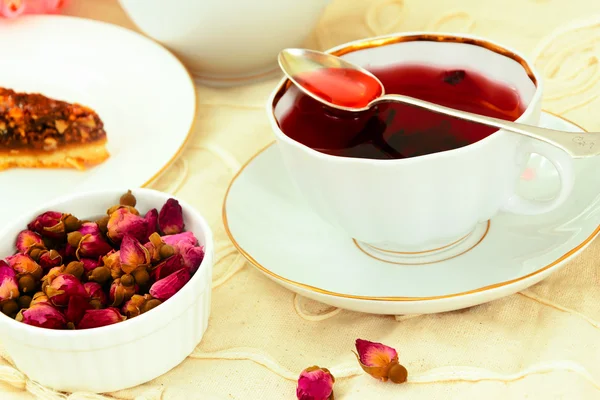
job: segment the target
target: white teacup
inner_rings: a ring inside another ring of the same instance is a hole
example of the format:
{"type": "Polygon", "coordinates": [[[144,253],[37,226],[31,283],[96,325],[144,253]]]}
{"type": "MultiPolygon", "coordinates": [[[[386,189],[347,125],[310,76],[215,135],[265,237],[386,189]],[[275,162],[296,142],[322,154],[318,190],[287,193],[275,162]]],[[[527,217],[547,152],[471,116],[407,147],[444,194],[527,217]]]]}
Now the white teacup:
{"type": "Polygon", "coordinates": [[[183,62],[197,81],[212,86],[234,86],[277,76],[281,72],[277,66],[277,53],[284,48],[300,46],[310,35],[329,0],[252,0],[179,0],[175,1],[155,0],[119,0],[124,10],[141,31],[160,42],[174,52],[183,62]]]}
{"type": "MultiPolygon", "coordinates": [[[[571,193],[574,178],[572,159],[563,151],[545,143],[519,135],[500,130],[479,141],[461,148],[406,159],[380,160],[334,156],[317,151],[290,138],[281,130],[277,121],[290,111],[298,91],[284,79],[274,91],[267,105],[268,113],[281,153],[290,175],[311,207],[324,219],[345,231],[351,237],[372,247],[386,251],[407,253],[432,251],[453,244],[469,234],[480,223],[487,221],[500,211],[531,215],[545,213],[560,206],[571,193]],[[557,170],[561,183],[559,193],[549,202],[536,201],[522,197],[516,191],[517,184],[531,153],[536,153],[548,159],[557,170]]],[[[527,107],[518,122],[537,125],[541,111],[542,83],[532,64],[516,52],[493,42],[470,36],[458,36],[423,33],[407,33],[357,41],[334,48],[329,51],[361,66],[382,67],[406,62],[478,71],[484,75],[516,89],[527,107]]]]}

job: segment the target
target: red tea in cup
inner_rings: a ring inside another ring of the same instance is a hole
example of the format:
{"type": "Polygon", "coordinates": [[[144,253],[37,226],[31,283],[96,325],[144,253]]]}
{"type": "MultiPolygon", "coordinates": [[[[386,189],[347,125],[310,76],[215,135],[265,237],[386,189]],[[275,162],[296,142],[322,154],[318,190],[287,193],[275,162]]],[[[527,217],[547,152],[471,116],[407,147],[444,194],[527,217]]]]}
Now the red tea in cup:
{"type": "MultiPolygon", "coordinates": [[[[455,149],[474,143],[492,134],[496,129],[401,103],[389,103],[381,104],[367,111],[355,113],[334,110],[301,93],[296,87],[290,87],[295,94],[294,104],[290,111],[277,120],[282,131],[291,138],[318,151],[336,156],[377,159],[399,159],[413,157],[455,149]]],[[[476,71],[461,69],[453,69],[415,64],[402,64],[384,68],[368,69],[383,82],[386,93],[406,95],[457,109],[512,121],[520,117],[526,107],[517,90],[504,83],[493,80],[476,71]]]]}

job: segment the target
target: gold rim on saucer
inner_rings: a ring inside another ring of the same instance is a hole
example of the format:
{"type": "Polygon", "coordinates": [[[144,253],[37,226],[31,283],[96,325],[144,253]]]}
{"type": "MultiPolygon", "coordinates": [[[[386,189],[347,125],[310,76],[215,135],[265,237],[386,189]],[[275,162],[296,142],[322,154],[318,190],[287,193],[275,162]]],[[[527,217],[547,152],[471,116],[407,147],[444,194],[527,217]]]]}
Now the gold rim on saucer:
{"type": "MultiPolygon", "coordinates": [[[[256,260],[237,243],[229,228],[226,205],[230,190],[237,179],[253,160],[276,143],[273,141],[253,155],[250,159],[246,161],[232,179],[227,188],[222,207],[222,217],[225,230],[232,243],[241,254],[255,267],[264,273],[278,281],[306,290],[330,296],[351,299],[377,301],[406,302],[427,301],[458,297],[491,290],[518,282],[539,274],[545,271],[559,263],[569,258],[575,253],[584,247],[600,233],[600,225],[584,240],[578,245],[573,248],[554,261],[535,271],[518,278],[501,282],[475,289],[463,292],[445,295],[425,297],[377,297],[353,295],[333,292],[285,278],[271,271],[262,265],[256,260]]],[[[545,110],[544,112],[580,128],[584,132],[588,132],[585,128],[559,115],[545,110]]]]}

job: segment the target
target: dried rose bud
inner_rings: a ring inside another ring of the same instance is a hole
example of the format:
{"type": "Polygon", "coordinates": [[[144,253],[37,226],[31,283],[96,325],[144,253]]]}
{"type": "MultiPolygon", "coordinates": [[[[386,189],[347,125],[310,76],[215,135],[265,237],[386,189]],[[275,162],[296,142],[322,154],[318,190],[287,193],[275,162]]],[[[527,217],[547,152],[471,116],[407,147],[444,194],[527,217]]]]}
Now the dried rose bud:
{"type": "Polygon", "coordinates": [[[123,314],[130,318],[138,316],[154,308],[162,303],[160,300],[152,298],[150,294],[140,295],[136,294],[128,301],[123,305],[122,310],[123,314]]]}
{"type": "Polygon", "coordinates": [[[103,238],[101,234],[85,234],[82,238],[77,249],[76,255],[78,259],[83,257],[90,258],[97,258],[105,255],[113,250],[112,246],[103,238]]]}
{"type": "Polygon", "coordinates": [[[61,266],[54,267],[48,271],[48,272],[42,279],[42,290],[44,290],[47,285],[55,278],[62,274],[63,274],[65,267],[64,265],[59,265],[61,266]]]}
{"type": "Polygon", "coordinates": [[[47,303],[37,303],[22,311],[17,314],[16,320],[26,324],[39,327],[53,329],[64,329],[67,321],[63,314],[58,309],[47,303]]]}
{"type": "Polygon", "coordinates": [[[19,307],[19,309],[24,308],[29,308],[31,304],[32,300],[32,297],[27,295],[23,295],[18,298],[17,303],[19,307]]]}
{"type": "Polygon", "coordinates": [[[33,295],[30,305],[30,307],[36,304],[42,303],[46,303],[51,304],[49,299],[47,295],[43,292],[38,292],[33,295]]]}
{"type": "Polygon", "coordinates": [[[173,247],[176,254],[181,254],[186,265],[192,274],[198,269],[204,257],[204,248],[198,245],[198,242],[195,236],[192,232],[187,231],[179,234],[163,236],[162,239],[164,243],[173,247]]]}
{"type": "Polygon", "coordinates": [[[182,288],[190,279],[190,272],[186,269],[181,269],[154,283],[150,288],[149,293],[155,298],[164,301],[170,298],[182,288]]]}
{"type": "Polygon", "coordinates": [[[105,267],[109,269],[112,279],[120,278],[123,274],[121,267],[120,255],[120,251],[115,251],[113,250],[106,255],[102,258],[102,262],[105,267]]]}
{"type": "Polygon", "coordinates": [[[107,226],[109,219],[109,215],[105,216],[96,221],[96,223],[103,234],[107,234],[108,230],[107,226]]]}
{"type": "Polygon", "coordinates": [[[12,299],[14,300],[8,300],[2,303],[1,310],[2,313],[12,318],[14,318],[20,309],[20,308],[16,300],[12,299]]]}
{"type": "Polygon", "coordinates": [[[62,257],[58,251],[53,249],[49,251],[45,251],[40,255],[38,263],[42,267],[43,271],[48,271],[53,268],[62,264],[62,257]]]}
{"type": "Polygon", "coordinates": [[[165,245],[161,238],[159,234],[155,232],[149,236],[149,241],[143,246],[149,251],[152,263],[159,262],[162,258],[160,255],[159,250],[165,245]]]}
{"type": "Polygon", "coordinates": [[[194,234],[190,231],[186,231],[178,234],[162,236],[161,238],[164,243],[172,246],[177,249],[181,246],[186,246],[186,247],[198,245],[198,241],[194,234]]]}
{"type": "Polygon", "coordinates": [[[150,281],[150,275],[146,267],[142,266],[131,272],[131,274],[134,278],[136,283],[140,286],[146,286],[150,281]]]}
{"type": "Polygon", "coordinates": [[[82,223],[79,219],[74,216],[70,215],[67,216],[67,217],[63,219],[64,225],[65,223],[65,228],[66,232],[70,232],[78,230],[81,227],[82,223]]]}
{"type": "Polygon", "coordinates": [[[107,304],[107,297],[101,285],[95,282],[88,282],[83,285],[88,295],[90,304],[92,307],[97,309],[105,307],[107,304]]]}
{"type": "Polygon", "coordinates": [[[93,222],[86,222],[81,225],[81,226],[77,231],[83,235],[81,236],[89,235],[87,234],[96,235],[101,235],[101,231],[97,223],[93,222]]]}
{"type": "Polygon", "coordinates": [[[65,215],[59,212],[48,211],[38,216],[31,222],[27,226],[29,230],[36,232],[44,237],[55,239],[63,239],[65,235],[65,228],[63,218],[66,218],[69,214],[65,215]]]}
{"type": "Polygon", "coordinates": [[[119,209],[125,209],[129,212],[139,216],[140,215],[138,210],[134,207],[119,204],[111,207],[107,210],[107,215],[109,216],[119,209]]]}
{"type": "Polygon", "coordinates": [[[151,260],[149,251],[136,239],[133,236],[125,235],[122,241],[119,253],[121,268],[124,273],[129,274],[140,266],[148,266],[151,260]]]}
{"type": "Polygon", "coordinates": [[[333,390],[335,379],[328,369],[315,366],[303,370],[299,377],[296,392],[297,398],[300,400],[333,400],[334,397],[333,390]]]}
{"type": "MultiPolygon", "coordinates": [[[[156,307],[161,304],[163,302],[157,299],[152,298],[146,301],[146,302],[142,307],[140,312],[145,313],[156,307]]],[[[150,295],[146,295],[146,296],[150,296],[151,297],[150,295]]]]}
{"type": "Polygon", "coordinates": [[[133,297],[125,303],[122,308],[122,313],[128,318],[132,318],[137,316],[142,313],[141,309],[146,302],[145,296],[140,295],[136,295],[131,296],[133,297]]]}
{"type": "Polygon", "coordinates": [[[165,244],[159,248],[159,255],[162,260],[163,258],[163,260],[172,256],[175,254],[175,250],[172,246],[165,244]]]}
{"type": "Polygon", "coordinates": [[[0,266],[0,302],[12,299],[19,297],[19,293],[18,284],[15,271],[4,263],[0,266]]]}
{"type": "Polygon", "coordinates": [[[380,343],[372,342],[360,339],[357,339],[355,344],[358,354],[355,354],[360,365],[363,370],[373,377],[382,381],[390,380],[395,383],[402,383],[406,381],[408,374],[406,368],[398,363],[398,355],[395,349],[380,343]]]}
{"type": "Polygon", "coordinates": [[[71,296],[69,299],[67,308],[65,311],[65,316],[68,322],[70,322],[74,324],[78,324],[81,320],[84,314],[87,310],[92,308],[89,303],[87,297],[75,296],[71,296]]]}
{"type": "Polygon", "coordinates": [[[183,231],[184,227],[183,213],[182,208],[176,199],[171,198],[163,205],[158,216],[158,222],[160,230],[163,235],[170,235],[177,234],[183,231]]]}
{"type": "Polygon", "coordinates": [[[152,272],[151,277],[156,281],[162,279],[183,268],[186,268],[183,258],[180,254],[176,254],[159,263],[156,267],[152,272]]]}
{"type": "Polygon", "coordinates": [[[126,319],[126,317],[120,314],[119,310],[115,308],[110,307],[110,308],[94,310],[95,309],[87,310],[83,317],[77,326],[78,329],[87,329],[100,327],[117,323],[122,321],[126,319]]]}
{"type": "Polygon", "coordinates": [[[68,243],[67,243],[64,248],[58,249],[59,252],[63,258],[63,260],[71,260],[76,259],[76,252],[77,246],[72,246],[68,243]]]}
{"type": "Polygon", "coordinates": [[[44,248],[35,246],[31,248],[30,248],[28,252],[22,254],[26,254],[30,256],[34,261],[38,262],[42,255],[48,251],[44,248]]]}
{"type": "Polygon", "coordinates": [[[77,261],[73,261],[68,264],[65,268],[63,272],[64,274],[68,274],[72,275],[78,279],[80,281],[82,277],[84,272],[84,268],[83,263],[77,261]]]}
{"type": "Polygon", "coordinates": [[[158,220],[159,216],[158,211],[154,208],[153,208],[146,213],[145,218],[147,225],[147,235],[143,241],[141,242],[145,242],[148,239],[150,235],[158,231],[158,220]]]}
{"type": "Polygon", "coordinates": [[[18,284],[19,290],[23,293],[31,293],[35,291],[37,287],[38,282],[29,274],[21,275],[18,279],[18,284]]]}
{"type": "Polygon", "coordinates": [[[192,274],[198,269],[204,257],[204,248],[200,246],[190,247],[181,249],[181,254],[183,258],[185,264],[192,274]]]}
{"type": "Polygon", "coordinates": [[[96,282],[100,284],[103,284],[107,282],[111,279],[111,271],[105,266],[100,266],[92,270],[88,275],[88,280],[92,282],[96,282]]]}
{"type": "Polygon", "coordinates": [[[87,297],[87,293],[82,284],[76,277],[68,274],[64,274],[56,277],[46,286],[44,291],[52,303],[56,306],[68,306],[69,298],[73,296],[87,297]]]}
{"type": "Polygon", "coordinates": [[[83,234],[82,233],[78,231],[73,231],[75,232],[70,232],[67,236],[67,241],[68,245],[74,248],[78,248],[82,238],[83,238],[83,234]]]}
{"type": "Polygon", "coordinates": [[[123,275],[122,277],[114,280],[111,285],[109,291],[109,301],[111,306],[116,307],[120,306],[127,301],[136,293],[138,289],[137,285],[135,285],[135,281],[131,275],[123,275]]]}
{"type": "Polygon", "coordinates": [[[99,259],[80,258],[82,259],[79,260],[83,265],[86,276],[93,270],[99,266],[100,266],[100,262],[99,259]]]}
{"type": "Polygon", "coordinates": [[[33,260],[30,256],[22,254],[16,254],[6,258],[6,261],[10,266],[17,274],[17,278],[18,277],[28,274],[31,275],[34,279],[39,280],[43,277],[43,270],[41,266],[33,260]]]}
{"type": "Polygon", "coordinates": [[[107,226],[108,232],[107,234],[113,243],[119,244],[127,233],[139,241],[146,242],[149,235],[148,230],[148,224],[146,219],[129,211],[127,208],[119,208],[111,214],[107,226]]]}
{"type": "Polygon", "coordinates": [[[44,249],[45,247],[42,237],[38,234],[30,230],[23,230],[17,235],[16,244],[17,249],[19,253],[27,254],[33,248],[37,248],[44,249]]]}
{"type": "Polygon", "coordinates": [[[135,207],[137,202],[135,197],[129,189],[128,192],[121,196],[119,201],[120,205],[135,207]]]}

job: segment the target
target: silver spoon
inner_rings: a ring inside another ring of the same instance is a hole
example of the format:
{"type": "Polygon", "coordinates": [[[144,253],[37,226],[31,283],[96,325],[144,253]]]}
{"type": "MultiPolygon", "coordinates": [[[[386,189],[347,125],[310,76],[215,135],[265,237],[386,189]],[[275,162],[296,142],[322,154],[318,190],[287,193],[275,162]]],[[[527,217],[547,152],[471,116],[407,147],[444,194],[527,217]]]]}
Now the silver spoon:
{"type": "Polygon", "coordinates": [[[317,51],[305,49],[285,49],[277,56],[280,67],[287,77],[291,81],[305,94],[332,108],[352,112],[365,111],[380,103],[393,101],[412,105],[439,113],[524,135],[548,143],[565,151],[574,158],[581,158],[595,156],[600,154],[600,133],[576,133],[550,129],[508,121],[455,109],[407,96],[394,94],[385,94],[384,88],[380,80],[370,72],[354,64],[333,55],[317,51]],[[302,74],[324,68],[341,68],[359,71],[370,77],[381,86],[381,95],[372,100],[364,107],[348,107],[335,104],[314,94],[297,79],[302,74]]]}

